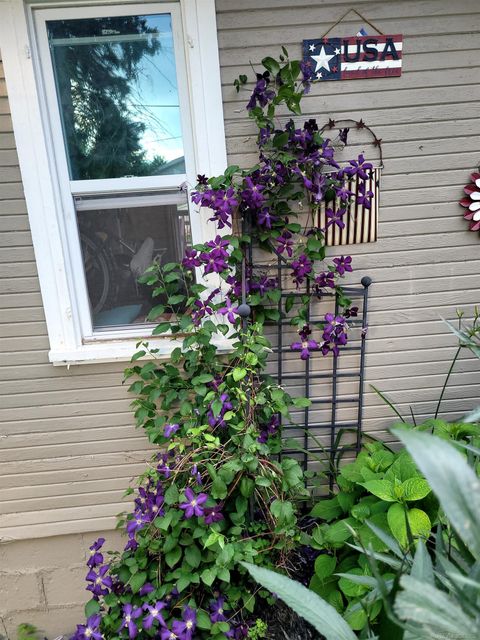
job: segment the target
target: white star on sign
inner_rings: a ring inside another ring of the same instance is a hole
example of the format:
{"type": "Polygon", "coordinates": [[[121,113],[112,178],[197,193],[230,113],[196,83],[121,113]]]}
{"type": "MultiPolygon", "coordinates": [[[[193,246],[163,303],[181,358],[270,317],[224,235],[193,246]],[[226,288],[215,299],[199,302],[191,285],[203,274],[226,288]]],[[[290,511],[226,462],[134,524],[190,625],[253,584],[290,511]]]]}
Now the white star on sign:
{"type": "Polygon", "coordinates": [[[336,48],[335,50],[335,54],[338,55],[341,53],[341,49],[340,48],[336,48]]]}
{"type": "Polygon", "coordinates": [[[315,46],[316,45],[312,44],[310,46],[309,44],[309,49],[311,52],[315,51],[315,46]]]}
{"type": "Polygon", "coordinates": [[[316,66],[315,71],[317,72],[320,68],[324,68],[330,72],[330,68],[329,61],[336,56],[334,55],[327,55],[324,47],[322,47],[319,55],[311,56],[314,61],[316,62],[316,66]]]}
{"type": "Polygon", "coordinates": [[[323,74],[320,72],[319,71],[316,75],[316,78],[319,79],[323,77],[323,74]]]}

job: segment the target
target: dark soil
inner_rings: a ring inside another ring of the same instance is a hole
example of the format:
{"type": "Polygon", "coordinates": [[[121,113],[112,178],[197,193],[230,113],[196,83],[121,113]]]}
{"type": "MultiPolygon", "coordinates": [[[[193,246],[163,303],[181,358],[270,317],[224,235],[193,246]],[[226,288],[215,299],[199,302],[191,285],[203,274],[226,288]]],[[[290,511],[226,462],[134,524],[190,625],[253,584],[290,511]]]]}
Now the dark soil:
{"type": "Polygon", "coordinates": [[[297,615],[288,607],[280,601],[262,612],[261,616],[268,626],[268,640],[322,640],[322,635],[321,637],[312,626],[297,615]]]}

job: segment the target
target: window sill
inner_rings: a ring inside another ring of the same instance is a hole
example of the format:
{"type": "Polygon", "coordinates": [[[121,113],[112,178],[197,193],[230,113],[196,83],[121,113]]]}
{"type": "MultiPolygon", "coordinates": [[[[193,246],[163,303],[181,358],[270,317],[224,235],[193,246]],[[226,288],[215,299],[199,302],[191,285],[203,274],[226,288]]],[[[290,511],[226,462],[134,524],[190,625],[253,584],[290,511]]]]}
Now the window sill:
{"type": "MultiPolygon", "coordinates": [[[[53,349],[49,351],[49,361],[55,366],[67,366],[85,364],[92,364],[112,362],[128,362],[137,350],[135,346],[139,339],[134,340],[110,341],[85,344],[69,350],[53,349]]],[[[167,361],[174,349],[182,346],[182,341],[167,338],[159,339],[147,339],[150,347],[157,349],[156,358],[167,361]]],[[[233,340],[225,338],[214,341],[219,354],[231,353],[233,340]]],[[[149,359],[148,355],[143,359],[149,359]]]]}

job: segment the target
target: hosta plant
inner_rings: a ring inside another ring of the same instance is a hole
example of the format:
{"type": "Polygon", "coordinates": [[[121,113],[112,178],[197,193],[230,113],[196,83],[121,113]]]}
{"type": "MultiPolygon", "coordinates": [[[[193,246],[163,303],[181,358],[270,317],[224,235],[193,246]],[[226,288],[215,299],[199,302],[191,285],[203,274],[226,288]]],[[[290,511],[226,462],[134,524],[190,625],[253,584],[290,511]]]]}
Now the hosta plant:
{"type": "Polygon", "coordinates": [[[385,608],[396,627],[402,631],[404,640],[434,640],[438,638],[477,638],[480,627],[480,481],[478,473],[479,447],[471,445],[456,446],[429,433],[397,429],[393,431],[404,444],[419,468],[423,472],[440,504],[439,524],[434,535],[426,543],[420,541],[401,554],[391,543],[387,554],[379,555],[370,547],[364,551],[375,576],[376,585],[384,600],[385,608]],[[386,558],[395,568],[395,578],[393,582],[385,582],[377,568],[386,558]]]}
{"type": "MultiPolygon", "coordinates": [[[[377,586],[370,565],[362,549],[370,547],[380,554],[387,552],[392,542],[401,555],[406,554],[412,541],[427,540],[438,521],[438,501],[432,493],[429,483],[406,449],[394,453],[385,443],[373,442],[366,444],[354,462],[341,466],[337,478],[338,492],[329,499],[319,501],[310,514],[322,521],[312,531],[310,545],[321,552],[315,562],[315,572],[309,587],[342,612],[354,630],[367,634],[382,622],[382,595],[377,586]]],[[[438,420],[430,420],[414,429],[421,431],[433,431],[443,438],[467,444],[480,435],[479,426],[462,423],[448,423],[438,420]]],[[[390,582],[394,579],[391,563],[385,562],[379,565],[384,580],[390,582]]]]}

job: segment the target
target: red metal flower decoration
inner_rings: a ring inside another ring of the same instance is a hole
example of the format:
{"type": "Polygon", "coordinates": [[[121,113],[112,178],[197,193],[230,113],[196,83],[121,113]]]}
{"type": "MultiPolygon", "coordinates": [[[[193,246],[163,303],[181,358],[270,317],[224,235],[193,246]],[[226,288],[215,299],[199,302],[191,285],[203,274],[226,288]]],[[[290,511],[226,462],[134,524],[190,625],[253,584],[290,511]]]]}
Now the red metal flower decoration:
{"type": "Polygon", "coordinates": [[[467,209],[464,214],[464,218],[470,221],[470,231],[480,231],[480,173],[473,173],[471,176],[471,183],[464,187],[464,191],[467,197],[464,197],[459,204],[467,209]]]}

